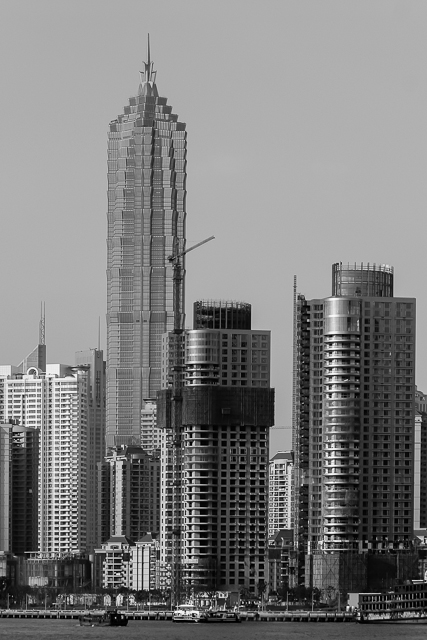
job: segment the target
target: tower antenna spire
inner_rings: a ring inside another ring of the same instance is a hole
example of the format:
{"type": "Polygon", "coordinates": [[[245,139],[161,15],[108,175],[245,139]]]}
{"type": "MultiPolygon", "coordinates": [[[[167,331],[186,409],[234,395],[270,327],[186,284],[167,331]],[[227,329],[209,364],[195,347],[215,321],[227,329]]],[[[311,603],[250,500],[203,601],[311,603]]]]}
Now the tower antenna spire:
{"type": "Polygon", "coordinates": [[[41,302],[41,316],[39,324],[39,344],[41,345],[45,345],[45,302],[41,302]]]}
{"type": "Polygon", "coordinates": [[[140,71],[141,77],[141,82],[139,92],[148,95],[153,95],[157,96],[157,90],[155,85],[157,72],[154,69],[154,64],[151,60],[150,37],[148,33],[147,56],[147,61],[143,63],[144,67],[144,71],[140,71]]]}
{"type": "Polygon", "coordinates": [[[147,83],[151,81],[152,81],[152,75],[154,75],[153,68],[154,64],[151,60],[150,43],[150,37],[148,33],[147,55],[147,62],[143,62],[144,66],[144,71],[139,73],[144,74],[144,79],[143,77],[142,82],[147,83]]]}

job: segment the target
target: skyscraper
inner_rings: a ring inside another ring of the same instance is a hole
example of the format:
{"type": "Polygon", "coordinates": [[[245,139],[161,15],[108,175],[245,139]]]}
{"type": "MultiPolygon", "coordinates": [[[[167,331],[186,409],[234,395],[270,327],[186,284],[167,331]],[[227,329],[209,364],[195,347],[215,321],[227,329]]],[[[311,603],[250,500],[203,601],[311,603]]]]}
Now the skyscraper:
{"type": "Polygon", "coordinates": [[[87,483],[87,441],[89,425],[88,405],[89,385],[89,367],[73,367],[57,364],[47,365],[45,373],[32,366],[25,374],[11,372],[15,367],[0,366],[0,395],[5,399],[0,409],[0,421],[13,421],[22,426],[38,431],[39,449],[38,474],[38,552],[55,552],[88,551],[88,539],[87,499],[93,489],[87,483]]]}
{"type": "Polygon", "coordinates": [[[11,548],[14,554],[20,554],[37,549],[37,532],[38,478],[39,444],[40,434],[38,430],[28,428],[16,425],[12,425],[12,543],[11,548]]]}
{"type": "Polygon", "coordinates": [[[0,551],[21,555],[37,548],[37,476],[39,431],[20,426],[12,422],[0,424],[0,551]]]}
{"type": "MultiPolygon", "coordinates": [[[[161,336],[174,328],[173,291],[173,268],[167,258],[183,251],[185,244],[186,156],[186,137],[185,124],[180,122],[165,98],[159,97],[155,76],[149,48],[137,95],[131,98],[122,115],[111,123],[108,138],[108,215],[107,266],[107,416],[106,436],[107,447],[129,444],[140,444],[141,412],[145,402],[154,400],[161,385],[161,336]]],[[[184,287],[181,287],[181,309],[184,309],[184,287]]]]}
{"type": "Polygon", "coordinates": [[[293,448],[295,453],[296,489],[295,509],[296,543],[300,552],[306,554],[305,582],[321,588],[327,571],[329,584],[346,590],[365,588],[363,563],[357,563],[357,555],[410,541],[413,534],[412,518],[413,514],[415,356],[415,299],[393,297],[393,269],[386,265],[345,265],[333,264],[332,297],[307,301],[303,295],[295,295],[293,448]]]}
{"type": "Polygon", "coordinates": [[[105,413],[106,409],[105,384],[106,363],[103,358],[103,351],[98,349],[90,349],[76,352],[75,361],[77,366],[83,366],[88,369],[89,380],[88,409],[87,454],[87,547],[92,550],[101,541],[101,535],[97,513],[98,483],[99,479],[97,465],[103,461],[105,450],[105,413]]]}
{"type": "Polygon", "coordinates": [[[123,446],[112,450],[105,458],[105,465],[108,469],[107,474],[108,482],[105,486],[105,490],[110,492],[109,536],[125,536],[135,542],[148,531],[158,533],[160,529],[160,456],[149,454],[140,447],[132,446],[123,446]]]}
{"type": "MultiPolygon", "coordinates": [[[[158,424],[164,428],[166,445],[162,450],[162,493],[161,556],[163,561],[172,565],[174,596],[178,598],[182,591],[218,589],[236,591],[246,589],[255,595],[267,579],[268,439],[274,416],[274,391],[270,386],[270,331],[250,330],[250,305],[234,302],[197,302],[196,328],[185,332],[185,351],[182,396],[182,422],[174,427],[171,408],[177,397],[174,388],[159,392],[158,424]]],[[[169,352],[165,347],[165,359],[169,363],[169,352]]]]}
{"type": "Polygon", "coordinates": [[[102,350],[92,349],[76,353],[76,366],[46,364],[45,323],[43,309],[40,323],[39,344],[18,366],[0,365],[0,422],[11,423],[12,481],[13,552],[36,551],[65,553],[78,549],[85,552],[95,548],[98,537],[96,529],[97,463],[102,461],[105,450],[105,364],[102,350]]]}

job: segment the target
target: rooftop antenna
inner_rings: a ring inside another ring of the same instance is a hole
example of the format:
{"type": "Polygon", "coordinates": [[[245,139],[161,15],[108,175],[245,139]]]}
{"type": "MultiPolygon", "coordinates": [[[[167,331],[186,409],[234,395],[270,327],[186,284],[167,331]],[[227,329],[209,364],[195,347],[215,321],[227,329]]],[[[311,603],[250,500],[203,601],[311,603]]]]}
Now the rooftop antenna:
{"type": "Polygon", "coordinates": [[[156,75],[157,73],[154,69],[154,64],[151,60],[150,43],[150,37],[148,33],[147,59],[147,62],[143,62],[144,67],[144,71],[140,71],[141,77],[141,85],[152,82],[154,85],[156,81],[156,75]]]}
{"type": "Polygon", "coordinates": [[[41,345],[45,345],[45,302],[41,302],[41,316],[39,324],[39,344],[41,345]]]}
{"type": "Polygon", "coordinates": [[[98,351],[102,350],[101,349],[100,345],[101,337],[100,338],[101,330],[101,317],[99,316],[98,334],[98,351]]]}

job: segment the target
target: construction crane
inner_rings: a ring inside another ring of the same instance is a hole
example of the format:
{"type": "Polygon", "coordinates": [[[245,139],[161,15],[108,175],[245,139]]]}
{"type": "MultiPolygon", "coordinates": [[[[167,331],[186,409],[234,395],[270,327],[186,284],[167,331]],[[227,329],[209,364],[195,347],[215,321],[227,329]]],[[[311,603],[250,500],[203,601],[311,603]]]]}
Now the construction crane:
{"type": "Polygon", "coordinates": [[[174,315],[173,346],[170,342],[170,348],[174,348],[172,384],[171,431],[169,445],[172,455],[172,510],[171,543],[171,605],[179,601],[181,581],[181,545],[180,541],[181,527],[182,473],[181,469],[182,459],[181,444],[182,410],[182,390],[183,382],[182,375],[184,355],[182,316],[182,271],[181,258],[189,252],[214,239],[213,235],[187,249],[169,256],[168,260],[173,266],[173,307],[174,315]]]}
{"type": "Polygon", "coordinates": [[[179,335],[183,331],[182,322],[181,297],[182,275],[181,258],[189,252],[214,239],[216,236],[210,236],[209,238],[205,239],[189,248],[179,253],[169,256],[168,260],[173,266],[173,300],[174,322],[174,333],[179,335]]]}

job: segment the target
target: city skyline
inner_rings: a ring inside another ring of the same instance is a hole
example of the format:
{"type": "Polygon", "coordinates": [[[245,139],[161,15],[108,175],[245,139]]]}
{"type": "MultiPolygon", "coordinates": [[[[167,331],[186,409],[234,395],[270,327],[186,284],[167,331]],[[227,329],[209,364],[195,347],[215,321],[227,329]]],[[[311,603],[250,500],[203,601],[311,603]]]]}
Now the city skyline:
{"type": "MultiPolygon", "coordinates": [[[[101,316],[101,343],[106,347],[105,308],[106,125],[121,113],[127,97],[134,93],[150,33],[160,96],[167,96],[187,124],[190,137],[187,247],[213,234],[217,240],[189,256],[186,267],[187,327],[191,320],[191,305],[199,298],[246,300],[255,308],[254,325],[272,331],[272,387],[276,388],[276,426],[290,426],[292,383],[292,289],[294,273],[298,275],[297,288],[309,297],[327,297],[330,263],[359,261],[392,264],[398,274],[394,294],[417,297],[419,319],[427,314],[420,263],[423,245],[422,225],[426,195],[427,135],[425,120],[427,89],[425,75],[427,6],[421,2],[268,2],[259,7],[245,2],[124,2],[133,20],[119,22],[113,2],[40,2],[4,2],[2,39],[4,70],[2,114],[4,213],[2,254],[5,265],[14,274],[3,283],[3,302],[11,312],[4,317],[1,361],[17,363],[37,342],[40,301],[46,300],[46,340],[49,362],[74,362],[74,352],[98,344],[98,320],[101,316]]],[[[427,338],[419,332],[416,382],[420,390],[427,389],[427,370],[423,361],[427,338]]],[[[284,431],[277,448],[290,449],[290,431],[284,431]]]]}

